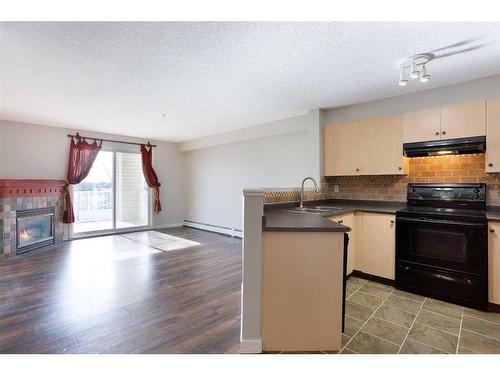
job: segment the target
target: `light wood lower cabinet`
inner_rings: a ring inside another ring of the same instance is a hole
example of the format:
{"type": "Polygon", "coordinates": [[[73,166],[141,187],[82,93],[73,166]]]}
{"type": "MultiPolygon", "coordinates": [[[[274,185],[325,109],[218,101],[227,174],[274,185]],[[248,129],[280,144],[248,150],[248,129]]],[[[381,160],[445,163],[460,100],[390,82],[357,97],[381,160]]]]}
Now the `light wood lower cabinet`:
{"type": "Polygon", "coordinates": [[[329,217],[330,220],[338,222],[351,228],[349,235],[348,261],[347,272],[349,275],[354,269],[368,274],[381,277],[392,280],[395,280],[395,215],[381,213],[357,212],[355,213],[333,216],[329,217]]]}
{"type": "Polygon", "coordinates": [[[489,240],[488,249],[489,255],[488,262],[489,284],[488,288],[489,290],[489,303],[500,304],[500,222],[489,222],[489,240]]]}
{"type": "Polygon", "coordinates": [[[356,248],[356,269],[363,272],[388,279],[395,280],[395,216],[390,214],[384,214],[363,212],[362,217],[362,225],[360,246],[356,248]]]}
{"type": "Polygon", "coordinates": [[[336,222],[344,225],[350,228],[352,230],[348,233],[349,239],[348,250],[347,275],[351,274],[355,268],[356,246],[357,234],[359,226],[360,218],[361,214],[348,213],[350,214],[346,214],[337,216],[329,217],[329,219],[336,222]]]}
{"type": "Polygon", "coordinates": [[[486,146],[485,169],[487,173],[500,173],[500,98],[495,98],[491,99],[488,99],[486,104],[487,108],[486,121],[486,139],[487,137],[486,146]]]}

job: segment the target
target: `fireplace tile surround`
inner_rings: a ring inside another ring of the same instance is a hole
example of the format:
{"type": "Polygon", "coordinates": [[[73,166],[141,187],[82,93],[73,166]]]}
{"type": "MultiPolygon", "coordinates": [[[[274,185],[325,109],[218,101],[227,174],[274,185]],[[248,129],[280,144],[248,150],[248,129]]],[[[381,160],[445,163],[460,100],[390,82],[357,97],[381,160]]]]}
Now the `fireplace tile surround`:
{"type": "Polygon", "coordinates": [[[17,211],[31,210],[45,208],[53,208],[54,212],[54,245],[47,246],[47,248],[62,243],[64,230],[62,221],[64,206],[64,202],[65,180],[10,180],[1,179],[0,184],[0,257],[7,258],[12,257],[16,255],[16,225],[17,211]]]}

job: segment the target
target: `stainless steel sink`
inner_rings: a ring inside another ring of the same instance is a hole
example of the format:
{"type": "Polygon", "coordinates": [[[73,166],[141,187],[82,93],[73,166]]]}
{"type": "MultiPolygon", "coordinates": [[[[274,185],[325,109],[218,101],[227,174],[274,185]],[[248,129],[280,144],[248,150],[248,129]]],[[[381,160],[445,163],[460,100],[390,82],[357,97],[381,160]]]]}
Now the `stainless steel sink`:
{"type": "Polygon", "coordinates": [[[285,211],[300,213],[308,213],[321,214],[338,210],[342,210],[344,208],[329,206],[311,206],[307,207],[296,207],[289,209],[285,211]]]}
{"type": "Polygon", "coordinates": [[[342,210],[344,209],[343,207],[327,206],[314,206],[314,208],[320,209],[324,209],[328,211],[342,210]]]}

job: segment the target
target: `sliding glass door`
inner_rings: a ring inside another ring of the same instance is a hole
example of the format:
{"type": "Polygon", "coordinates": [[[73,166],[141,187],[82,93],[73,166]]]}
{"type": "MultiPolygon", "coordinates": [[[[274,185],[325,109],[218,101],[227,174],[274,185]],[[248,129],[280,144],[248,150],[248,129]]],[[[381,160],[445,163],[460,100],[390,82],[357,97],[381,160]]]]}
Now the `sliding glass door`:
{"type": "Polygon", "coordinates": [[[149,189],[143,177],[141,159],[141,154],[109,151],[100,151],[88,176],[79,184],[73,188],[73,201],[75,216],[75,220],[72,231],[74,235],[97,232],[109,232],[131,228],[145,227],[149,226],[149,195],[149,189]]]}

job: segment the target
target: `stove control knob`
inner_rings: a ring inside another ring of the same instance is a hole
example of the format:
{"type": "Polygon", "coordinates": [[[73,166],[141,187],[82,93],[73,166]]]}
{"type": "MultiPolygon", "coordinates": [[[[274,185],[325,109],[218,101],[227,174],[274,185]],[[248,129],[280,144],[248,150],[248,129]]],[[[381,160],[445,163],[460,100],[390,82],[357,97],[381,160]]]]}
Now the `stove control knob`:
{"type": "Polygon", "coordinates": [[[480,195],[478,194],[474,194],[474,198],[475,200],[479,200],[480,199],[480,195]]]}
{"type": "Polygon", "coordinates": [[[474,193],[478,194],[480,191],[479,189],[475,188],[474,191],[474,193]]]}

